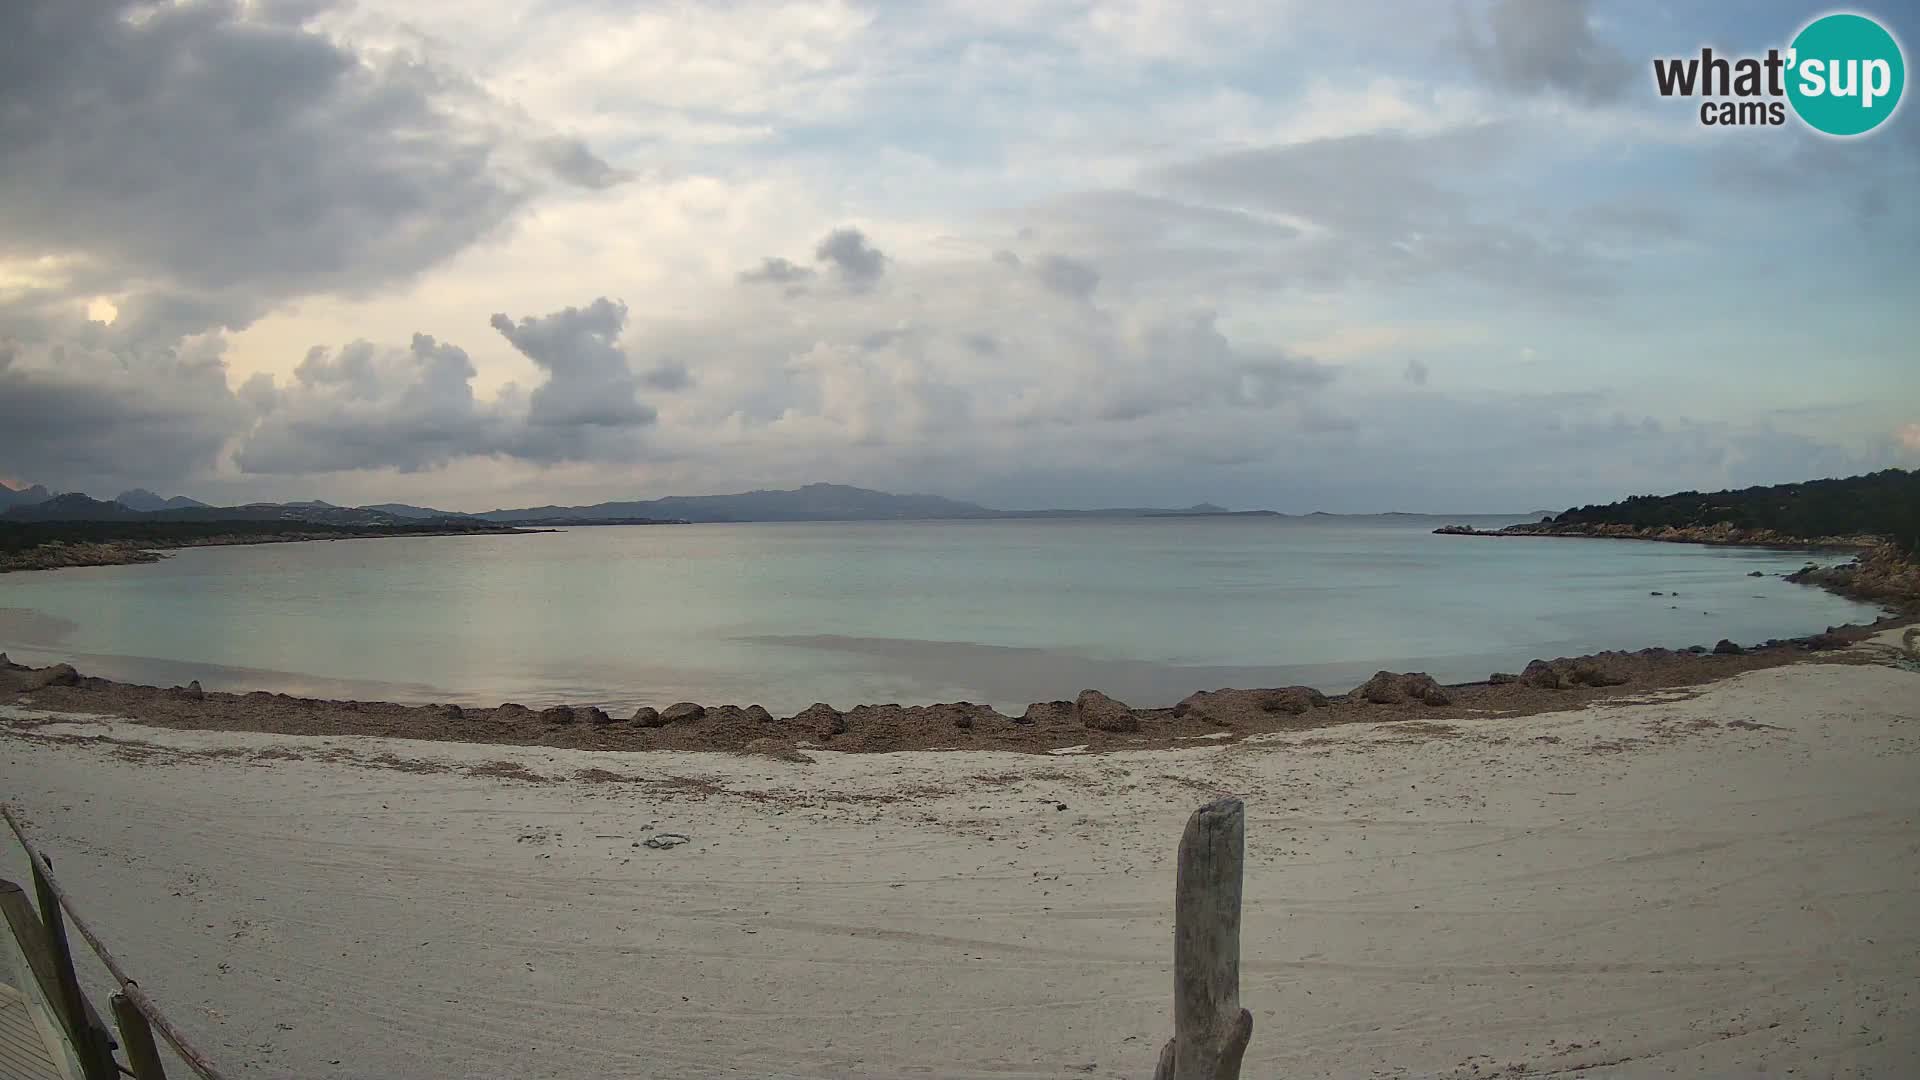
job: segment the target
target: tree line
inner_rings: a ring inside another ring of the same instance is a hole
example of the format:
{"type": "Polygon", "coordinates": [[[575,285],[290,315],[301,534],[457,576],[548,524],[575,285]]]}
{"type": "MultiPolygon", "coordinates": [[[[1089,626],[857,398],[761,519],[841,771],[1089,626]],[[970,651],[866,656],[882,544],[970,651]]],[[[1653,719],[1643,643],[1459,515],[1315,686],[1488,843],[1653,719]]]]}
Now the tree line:
{"type": "Polygon", "coordinates": [[[1905,553],[1920,555],[1920,472],[1894,468],[1858,476],[1705,493],[1690,491],[1660,496],[1635,496],[1619,502],[1571,509],[1550,519],[1555,524],[1627,524],[1644,527],[1709,527],[1722,523],[1741,528],[1771,530],[1797,538],[1868,534],[1883,536],[1905,553]]]}

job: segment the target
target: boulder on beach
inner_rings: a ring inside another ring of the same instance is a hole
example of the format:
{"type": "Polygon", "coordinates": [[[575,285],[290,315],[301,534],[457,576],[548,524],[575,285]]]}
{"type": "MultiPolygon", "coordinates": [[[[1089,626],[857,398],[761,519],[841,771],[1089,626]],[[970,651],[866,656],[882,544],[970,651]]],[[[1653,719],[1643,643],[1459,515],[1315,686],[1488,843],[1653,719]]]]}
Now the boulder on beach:
{"type": "Polygon", "coordinates": [[[666,722],[658,710],[649,706],[643,706],[638,708],[631,718],[631,722],[638,726],[646,728],[655,728],[663,726],[666,722]]]}
{"type": "Polygon", "coordinates": [[[840,711],[825,703],[817,702],[791,717],[792,723],[812,729],[820,738],[829,738],[846,733],[848,729],[845,717],[840,711]]]}
{"type": "Polygon", "coordinates": [[[762,723],[772,723],[775,719],[763,706],[756,704],[750,704],[744,711],[748,719],[762,723]]]}
{"type": "Polygon", "coordinates": [[[1520,675],[1506,672],[1493,672],[1487,681],[1492,685],[1506,685],[1520,682],[1520,675]]]}
{"type": "Polygon", "coordinates": [[[1713,648],[1712,652],[1717,655],[1743,655],[1746,650],[1738,644],[1723,638],[1713,648]]]}
{"type": "Polygon", "coordinates": [[[515,702],[506,702],[497,707],[495,713],[497,718],[504,721],[522,721],[531,717],[532,711],[527,707],[515,702]]]}
{"type": "Polygon", "coordinates": [[[1189,717],[1224,726],[1260,721],[1266,714],[1279,713],[1298,715],[1329,705],[1329,699],[1315,688],[1304,686],[1243,690],[1226,688],[1214,691],[1198,691],[1181,700],[1171,710],[1175,718],[1189,717]]]}
{"type": "Polygon", "coordinates": [[[1541,658],[1530,661],[1521,674],[1520,681],[1525,685],[1539,689],[1562,690],[1568,689],[1569,685],[1563,674],[1551,664],[1541,658]]]}
{"type": "Polygon", "coordinates": [[[1381,670],[1349,694],[1349,699],[1377,704],[1397,704],[1409,701],[1418,701],[1437,706],[1451,703],[1451,696],[1438,682],[1425,672],[1397,673],[1381,670]]]}
{"type": "Polygon", "coordinates": [[[1584,658],[1575,662],[1566,677],[1571,683],[1593,687],[1606,687],[1626,684],[1632,680],[1618,665],[1602,659],[1584,658]]]}
{"type": "Polygon", "coordinates": [[[1075,718],[1086,727],[1095,730],[1116,733],[1135,733],[1140,729],[1139,719],[1129,707],[1097,690],[1088,689],[1082,691],[1076,699],[1073,708],[1075,718]]]}
{"type": "Polygon", "coordinates": [[[205,694],[198,680],[192,680],[186,686],[173,688],[172,694],[184,700],[197,701],[204,700],[205,694]]]}
{"type": "Polygon", "coordinates": [[[576,719],[574,711],[570,706],[557,705],[541,710],[538,715],[540,720],[552,724],[560,724],[571,723],[576,719]]]}
{"type": "Polygon", "coordinates": [[[669,724],[685,722],[697,722],[706,716],[706,709],[697,703],[689,702],[679,702],[669,706],[661,712],[662,724],[669,724]]]}
{"type": "Polygon", "coordinates": [[[597,707],[587,706],[574,708],[576,719],[581,719],[594,724],[608,724],[613,722],[612,718],[607,712],[597,707]]]}
{"type": "Polygon", "coordinates": [[[1073,718],[1074,712],[1074,703],[1066,700],[1053,700],[1055,701],[1030,703],[1021,716],[1014,719],[1015,723],[1024,726],[1057,724],[1073,718]]]}

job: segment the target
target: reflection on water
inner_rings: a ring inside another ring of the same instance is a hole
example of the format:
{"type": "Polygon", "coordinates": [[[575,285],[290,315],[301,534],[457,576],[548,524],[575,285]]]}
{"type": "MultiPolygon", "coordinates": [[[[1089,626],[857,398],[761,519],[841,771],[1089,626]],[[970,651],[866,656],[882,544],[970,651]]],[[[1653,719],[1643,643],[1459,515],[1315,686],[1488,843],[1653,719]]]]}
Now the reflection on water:
{"type": "Polygon", "coordinates": [[[1449,682],[1476,679],[1536,656],[1791,636],[1874,616],[1875,610],[1779,579],[1804,561],[1800,554],[1628,542],[1431,536],[1433,520],[1398,518],[833,523],[594,528],[535,535],[392,539],[186,550],[161,563],[0,576],[0,645],[24,659],[83,658],[90,672],[140,681],[404,700],[591,702],[617,708],[681,700],[758,703],[790,712],[819,699],[839,705],[969,699],[1012,708],[1097,685],[1139,705],[1165,705],[1196,688],[1301,682],[1343,691],[1377,668],[1424,669],[1449,682]]]}

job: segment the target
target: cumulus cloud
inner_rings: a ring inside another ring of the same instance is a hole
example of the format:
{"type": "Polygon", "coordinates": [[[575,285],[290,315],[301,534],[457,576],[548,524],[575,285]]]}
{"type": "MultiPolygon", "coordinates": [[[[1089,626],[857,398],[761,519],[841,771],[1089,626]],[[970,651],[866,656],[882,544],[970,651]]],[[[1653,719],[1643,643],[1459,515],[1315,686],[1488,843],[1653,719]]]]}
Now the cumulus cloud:
{"type": "Polygon", "coordinates": [[[627,319],[627,306],[601,296],[585,308],[569,308],[545,316],[524,318],[516,322],[504,313],[493,314],[490,325],[547,374],[547,380],[529,394],[525,424],[510,452],[537,462],[630,456],[635,450],[634,432],[655,422],[656,411],[639,400],[640,378],[634,374],[618,341],[627,319]]]}
{"type": "Polygon", "coordinates": [[[476,403],[470,384],[476,371],[464,350],[417,333],[407,349],[382,348],[361,340],[334,351],[316,346],[296,368],[290,385],[279,389],[270,380],[250,379],[239,394],[260,417],[236,450],[235,463],[243,473],[288,474],[388,468],[409,472],[438,467],[465,456],[490,454],[505,444],[509,420],[476,403]]]}
{"type": "Polygon", "coordinates": [[[633,171],[616,168],[594,154],[584,141],[576,138],[553,137],[537,142],[535,150],[537,156],[562,180],[579,187],[597,190],[612,188],[633,178],[633,171]]]}
{"type": "Polygon", "coordinates": [[[1624,55],[1597,37],[1586,0],[1494,0],[1487,8],[1484,28],[1462,15],[1463,43],[1468,59],[1484,77],[1499,86],[1526,92],[1556,91],[1582,100],[1601,101],[1617,98],[1630,80],[1630,65],[1624,55]]]}
{"type": "Polygon", "coordinates": [[[767,283],[792,285],[806,281],[815,276],[815,271],[810,268],[798,265],[783,257],[766,257],[759,267],[739,273],[739,281],[750,284],[767,283]]]}
{"type": "Polygon", "coordinates": [[[847,227],[834,230],[821,240],[815,250],[815,259],[823,263],[845,283],[856,289],[868,287],[879,280],[885,270],[888,259],[886,255],[871,245],[864,234],[857,228],[847,227]]]}
{"type": "Polygon", "coordinates": [[[266,376],[249,380],[237,395],[255,417],[236,447],[234,463],[243,473],[282,474],[390,469],[405,473],[436,469],[473,456],[511,458],[542,465],[573,461],[630,461],[644,452],[639,435],[656,421],[655,409],[639,400],[640,389],[678,390],[692,383],[686,368],[676,362],[658,365],[645,375],[635,374],[619,341],[627,319],[627,307],[603,296],[588,305],[518,320],[496,313],[491,326],[544,371],[546,379],[528,393],[510,384],[492,401],[477,400],[472,388],[476,368],[464,348],[418,333],[404,350],[359,341],[335,350],[317,347],[308,352],[285,387],[266,376]]]}

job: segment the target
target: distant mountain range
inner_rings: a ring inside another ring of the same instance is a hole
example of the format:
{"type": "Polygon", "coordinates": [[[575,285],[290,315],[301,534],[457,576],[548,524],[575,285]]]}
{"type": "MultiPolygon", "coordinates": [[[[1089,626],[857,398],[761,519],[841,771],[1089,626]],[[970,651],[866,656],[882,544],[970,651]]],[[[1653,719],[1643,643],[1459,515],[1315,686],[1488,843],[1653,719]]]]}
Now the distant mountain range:
{"type": "Polygon", "coordinates": [[[971,502],[921,494],[895,494],[839,484],[816,483],[789,490],[758,490],[728,495],[682,496],[570,506],[549,505],[466,514],[401,503],[343,507],[317,500],[215,507],[184,496],[165,498],[144,489],[133,489],[105,503],[77,493],[54,495],[40,485],[17,492],[0,484],[0,520],[307,520],[335,524],[364,525],[446,519],[550,525],[579,525],[629,523],[934,520],[1163,517],[1283,517],[1275,511],[1232,511],[1206,502],[1185,508],[1119,507],[1089,510],[999,510],[971,502]]]}

